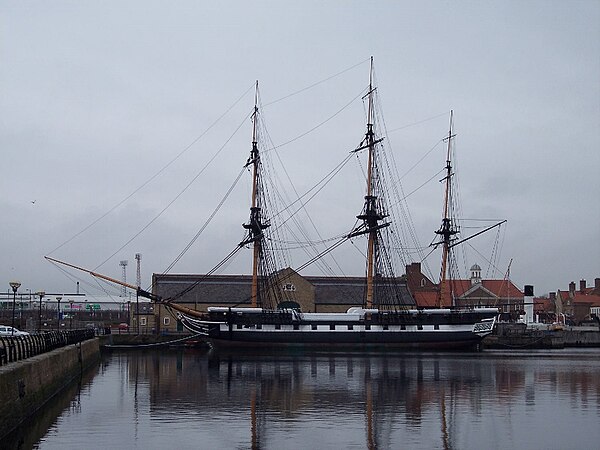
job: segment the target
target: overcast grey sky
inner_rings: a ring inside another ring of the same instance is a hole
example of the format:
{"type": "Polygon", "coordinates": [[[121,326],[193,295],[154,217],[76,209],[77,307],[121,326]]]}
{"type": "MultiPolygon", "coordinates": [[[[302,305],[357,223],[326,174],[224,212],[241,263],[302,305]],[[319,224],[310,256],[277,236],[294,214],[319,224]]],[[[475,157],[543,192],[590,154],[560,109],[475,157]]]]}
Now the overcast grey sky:
{"type": "MultiPolygon", "coordinates": [[[[361,141],[365,130],[361,99],[351,102],[368,83],[368,58],[373,54],[378,86],[389,134],[386,138],[403,173],[420,160],[447,132],[449,110],[454,109],[462,208],[466,217],[507,219],[493,278],[501,278],[512,259],[510,277],[516,285],[533,284],[538,295],[566,287],[571,280],[600,278],[600,1],[506,1],[484,2],[442,1],[301,1],[176,1],[0,1],[0,139],[3,167],[0,183],[0,272],[7,291],[9,280],[19,279],[23,289],[72,292],[75,282],[42,258],[46,254],[120,277],[119,260],[129,259],[128,279],[135,280],[134,253],[142,253],[143,285],[148,286],[152,272],[163,272],[205,221],[245,162],[250,150],[251,123],[243,119],[253,106],[252,84],[259,79],[266,126],[275,145],[295,139],[342,110],[326,124],[277,150],[298,192],[307,190],[361,141]],[[209,167],[163,215],[158,215],[192,180],[241,124],[240,128],[209,167]],[[178,159],[119,207],[112,209],[191,145],[178,159]],[[239,99],[235,107],[206,134],[202,134],[239,99]],[[120,248],[157,216],[152,224],[124,248],[120,248]],[[340,75],[297,94],[286,97],[336,74],[340,75]],[[110,210],[102,220],[78,234],[110,210]]],[[[221,218],[211,225],[172,272],[205,273],[240,240],[247,213],[247,180],[234,193],[221,218]]],[[[330,185],[326,203],[314,205],[313,218],[326,238],[350,227],[362,205],[363,186],[351,184],[330,185]]],[[[442,190],[435,179],[407,199],[421,243],[428,245],[440,223],[442,190]]],[[[439,146],[402,180],[405,192],[412,192],[444,166],[443,147],[439,146]]],[[[486,266],[493,238],[479,241],[465,263],[486,266]]],[[[361,275],[364,264],[353,248],[342,255],[344,275],[361,275]]],[[[250,273],[244,260],[227,268],[227,273],[250,273]]],[[[427,262],[437,274],[437,255],[427,262]]]]}

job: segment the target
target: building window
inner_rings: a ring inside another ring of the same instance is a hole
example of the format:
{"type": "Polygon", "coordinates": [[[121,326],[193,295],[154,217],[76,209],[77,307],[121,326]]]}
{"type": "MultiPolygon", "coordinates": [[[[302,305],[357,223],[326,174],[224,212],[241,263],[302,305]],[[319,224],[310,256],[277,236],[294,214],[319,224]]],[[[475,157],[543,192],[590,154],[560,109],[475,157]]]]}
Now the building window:
{"type": "Polygon", "coordinates": [[[317,326],[316,324],[312,324],[311,327],[312,330],[317,330],[317,326]]]}
{"type": "Polygon", "coordinates": [[[281,329],[281,325],[280,324],[276,324],[275,327],[276,330],[280,330],[281,329]]]}
{"type": "Polygon", "coordinates": [[[426,282],[425,278],[422,278],[420,284],[421,287],[425,287],[426,283],[426,282]]]}
{"type": "Polygon", "coordinates": [[[335,330],[335,325],[333,324],[330,325],[330,330],[335,330]]]}
{"type": "Polygon", "coordinates": [[[147,318],[145,317],[141,317],[140,320],[140,325],[145,326],[147,325],[147,318]]]}
{"type": "Polygon", "coordinates": [[[353,330],[353,325],[349,324],[351,325],[348,325],[348,330],[353,330]]]}
{"type": "Polygon", "coordinates": [[[293,324],[293,329],[295,330],[299,330],[299,324],[293,324]]]}
{"type": "Polygon", "coordinates": [[[164,317],[163,320],[163,324],[166,326],[170,325],[170,317],[164,317]]]}

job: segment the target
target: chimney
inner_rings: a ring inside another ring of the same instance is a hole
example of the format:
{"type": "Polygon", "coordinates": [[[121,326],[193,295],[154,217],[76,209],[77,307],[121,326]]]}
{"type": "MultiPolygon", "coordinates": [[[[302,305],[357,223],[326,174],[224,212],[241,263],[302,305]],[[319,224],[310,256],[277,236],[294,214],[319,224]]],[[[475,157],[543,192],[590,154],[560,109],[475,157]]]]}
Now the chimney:
{"type": "Polygon", "coordinates": [[[422,276],[421,271],[421,263],[412,263],[406,266],[406,270],[407,282],[409,289],[416,289],[419,287],[422,276]]]}
{"type": "Polygon", "coordinates": [[[584,279],[580,280],[580,289],[581,293],[584,293],[586,289],[586,281],[587,280],[584,279]]]}
{"type": "Polygon", "coordinates": [[[599,290],[600,288],[600,278],[595,278],[595,290],[599,290]]]}
{"type": "Polygon", "coordinates": [[[574,282],[570,282],[569,285],[569,293],[573,295],[575,292],[575,284],[574,282]]]}
{"type": "Polygon", "coordinates": [[[554,302],[556,299],[556,292],[550,292],[549,295],[549,299],[554,302]]]}

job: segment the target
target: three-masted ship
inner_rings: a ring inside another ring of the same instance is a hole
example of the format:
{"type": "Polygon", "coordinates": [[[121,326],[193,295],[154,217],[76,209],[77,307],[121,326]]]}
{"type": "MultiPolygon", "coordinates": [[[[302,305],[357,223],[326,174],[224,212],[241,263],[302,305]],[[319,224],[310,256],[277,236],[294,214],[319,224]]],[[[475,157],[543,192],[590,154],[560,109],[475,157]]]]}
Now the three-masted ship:
{"type": "MultiPolygon", "coordinates": [[[[304,312],[296,308],[285,307],[286,303],[277,299],[281,277],[269,264],[268,246],[269,218],[265,216],[261,153],[257,140],[257,126],[259,111],[256,96],[253,116],[252,147],[246,166],[252,173],[252,198],[249,221],[243,226],[247,233],[239,246],[252,246],[253,260],[251,295],[247,306],[209,306],[206,312],[196,311],[176,302],[174,298],[162,299],[137,287],[138,294],[162,303],[192,332],[202,336],[212,347],[237,349],[248,348],[255,349],[279,347],[340,348],[356,350],[378,348],[407,348],[440,349],[476,348],[487,334],[492,332],[498,312],[497,308],[442,307],[442,300],[448,256],[456,233],[448,213],[448,194],[441,229],[437,232],[442,238],[443,256],[439,307],[423,309],[405,302],[406,295],[400,292],[400,278],[390,271],[390,264],[386,258],[392,250],[386,247],[385,233],[391,223],[383,200],[378,149],[383,140],[375,126],[373,68],[371,63],[368,90],[364,98],[367,104],[367,123],[364,137],[353,153],[367,152],[366,194],[362,211],[357,217],[359,223],[344,239],[351,239],[363,235],[367,237],[366,260],[366,285],[363,305],[340,313],[304,312]]],[[[446,184],[448,193],[451,172],[450,161],[448,156],[446,184]]],[[[447,140],[452,139],[451,130],[447,140]]],[[[120,284],[119,280],[109,279],[120,284]]]]}
{"type": "MultiPolygon", "coordinates": [[[[256,138],[256,124],[259,111],[255,103],[254,114],[252,148],[247,165],[252,167],[253,176],[252,203],[249,222],[245,225],[247,236],[243,243],[253,245],[253,266],[250,305],[233,307],[209,307],[207,313],[199,313],[173,303],[169,304],[186,328],[202,336],[214,347],[245,348],[280,347],[327,347],[359,349],[381,347],[441,349],[446,348],[476,348],[483,337],[492,332],[498,308],[442,308],[443,287],[446,283],[446,266],[455,232],[448,210],[451,170],[450,155],[447,162],[446,195],[442,225],[438,233],[442,238],[443,250],[439,308],[422,309],[404,304],[398,289],[398,278],[387,270],[385,240],[383,235],[390,224],[380,193],[378,147],[383,139],[377,135],[374,123],[374,102],[373,70],[371,65],[368,91],[365,97],[367,102],[367,124],[364,138],[354,152],[367,152],[366,194],[362,211],[358,216],[359,225],[345,237],[349,239],[362,235],[367,237],[365,301],[363,307],[353,307],[344,313],[317,313],[303,312],[297,309],[265,307],[263,302],[278,303],[272,299],[278,291],[277,284],[282,282],[274,273],[261,273],[269,222],[262,214],[261,179],[261,157],[256,138]]],[[[448,148],[453,135],[450,129],[448,148]]]]}

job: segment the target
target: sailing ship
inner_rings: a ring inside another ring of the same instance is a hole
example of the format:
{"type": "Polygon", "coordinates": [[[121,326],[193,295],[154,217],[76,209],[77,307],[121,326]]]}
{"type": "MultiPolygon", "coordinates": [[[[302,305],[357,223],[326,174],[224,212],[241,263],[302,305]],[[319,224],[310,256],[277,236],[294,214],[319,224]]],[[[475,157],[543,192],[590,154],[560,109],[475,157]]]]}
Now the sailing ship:
{"type": "MultiPolygon", "coordinates": [[[[484,337],[492,332],[499,310],[495,308],[460,307],[443,307],[444,287],[446,283],[447,263],[458,233],[450,216],[450,181],[452,174],[449,149],[452,138],[452,119],[448,139],[448,149],[445,204],[442,225],[436,233],[441,236],[442,256],[441,275],[438,307],[424,309],[406,301],[406,288],[392,271],[388,259],[391,249],[386,248],[386,234],[391,224],[383,196],[379,152],[383,138],[379,136],[375,124],[373,66],[371,59],[368,90],[365,96],[367,122],[364,137],[353,153],[367,152],[366,193],[361,213],[357,215],[358,225],[343,237],[344,241],[366,235],[366,285],[363,306],[350,308],[345,312],[305,312],[278,298],[281,284],[285,282],[280,272],[269,266],[269,232],[271,225],[266,208],[262,174],[261,150],[257,140],[257,126],[259,111],[256,94],[253,116],[252,147],[246,166],[252,173],[252,191],[249,222],[243,225],[247,233],[238,248],[251,246],[253,255],[251,296],[246,307],[242,298],[237,306],[213,306],[202,312],[177,303],[183,292],[170,298],[159,298],[156,294],[142,290],[139,286],[127,285],[140,295],[161,303],[190,331],[200,336],[213,347],[230,349],[292,347],[363,349],[383,348],[456,349],[477,348],[484,337]]],[[[89,271],[93,275],[123,285],[120,281],[89,271]]],[[[61,262],[48,257],[52,261],[61,262]]]]}

